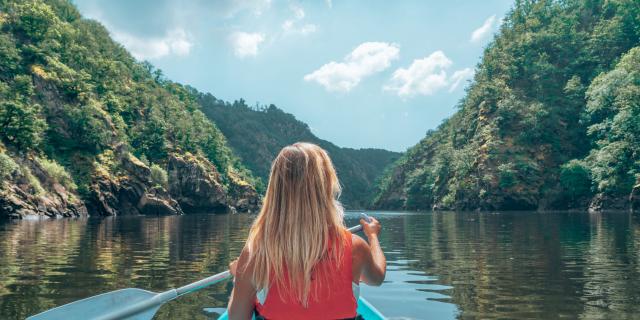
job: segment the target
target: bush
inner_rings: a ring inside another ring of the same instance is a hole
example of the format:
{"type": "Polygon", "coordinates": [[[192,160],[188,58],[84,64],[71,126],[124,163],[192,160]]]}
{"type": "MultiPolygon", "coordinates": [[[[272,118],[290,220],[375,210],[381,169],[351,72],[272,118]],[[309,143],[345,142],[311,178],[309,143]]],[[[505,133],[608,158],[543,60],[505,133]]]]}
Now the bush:
{"type": "Polygon", "coordinates": [[[104,150],[111,141],[112,133],[107,116],[101,111],[99,106],[94,104],[79,106],[67,105],[63,109],[67,127],[66,132],[56,132],[51,139],[56,145],[65,149],[72,149],[86,151],[90,153],[97,154],[104,150]]]}
{"type": "Polygon", "coordinates": [[[35,149],[39,145],[42,138],[42,134],[46,127],[46,123],[38,117],[39,111],[39,106],[35,105],[24,104],[16,101],[5,101],[0,104],[0,127],[2,127],[0,138],[22,149],[28,150],[35,149]]]}
{"type": "Polygon", "coordinates": [[[76,190],[77,187],[69,173],[66,170],[66,169],[55,161],[44,158],[39,158],[38,161],[41,167],[54,182],[60,184],[69,190],[76,190]]]}
{"type": "Polygon", "coordinates": [[[514,167],[512,163],[506,163],[498,166],[499,186],[502,188],[510,188],[516,184],[516,177],[514,167]]]}
{"type": "Polygon", "coordinates": [[[10,157],[5,153],[0,153],[0,179],[5,180],[3,179],[9,178],[13,175],[19,172],[19,167],[11,157],[10,157]]]}
{"type": "Polygon", "coordinates": [[[163,168],[156,164],[152,164],[150,168],[151,172],[151,181],[157,186],[161,186],[165,188],[168,186],[168,177],[167,173],[163,168]]]}
{"type": "Polygon", "coordinates": [[[561,166],[560,177],[560,184],[565,194],[570,198],[574,200],[581,197],[590,196],[592,183],[591,175],[589,170],[582,161],[574,159],[561,166]]]}
{"type": "Polygon", "coordinates": [[[32,192],[36,195],[42,195],[46,192],[45,191],[41,184],[40,180],[32,174],[30,170],[28,168],[24,171],[25,177],[26,177],[29,184],[32,188],[32,192]]]}

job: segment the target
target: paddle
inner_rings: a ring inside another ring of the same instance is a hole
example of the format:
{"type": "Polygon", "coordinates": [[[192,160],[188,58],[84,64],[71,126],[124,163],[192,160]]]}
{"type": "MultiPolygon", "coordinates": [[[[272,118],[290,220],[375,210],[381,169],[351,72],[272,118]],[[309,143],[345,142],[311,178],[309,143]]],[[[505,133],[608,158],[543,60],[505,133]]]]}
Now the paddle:
{"type": "MultiPolygon", "coordinates": [[[[77,301],[51,309],[30,317],[26,320],[52,320],[56,319],[73,320],[84,320],[88,319],[103,320],[114,320],[118,319],[129,320],[148,320],[152,318],[161,305],[180,296],[188,294],[231,278],[229,270],[203,279],[176,289],[171,289],[161,293],[157,293],[136,288],[128,288],[105,293],[77,301]]],[[[362,226],[358,225],[348,229],[353,233],[360,231],[362,226]]],[[[370,218],[362,212],[361,217],[370,223],[370,218]]]]}

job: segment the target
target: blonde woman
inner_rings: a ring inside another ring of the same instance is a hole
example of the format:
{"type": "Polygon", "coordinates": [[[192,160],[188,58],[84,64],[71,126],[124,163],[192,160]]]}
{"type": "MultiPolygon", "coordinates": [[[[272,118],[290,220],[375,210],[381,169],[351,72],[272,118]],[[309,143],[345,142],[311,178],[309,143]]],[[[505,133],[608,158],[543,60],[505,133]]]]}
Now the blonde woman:
{"type": "Polygon", "coordinates": [[[316,145],[308,143],[296,143],[282,149],[272,165],[268,187],[262,208],[251,228],[246,244],[237,262],[232,263],[230,267],[235,277],[235,283],[228,309],[229,319],[251,319],[253,312],[261,319],[352,319],[357,316],[356,312],[360,281],[377,286],[385,280],[386,260],[378,240],[381,225],[374,218],[370,223],[360,220],[369,243],[347,231],[343,222],[343,210],[337,199],[340,193],[340,187],[336,173],[328,154],[316,145]]]}

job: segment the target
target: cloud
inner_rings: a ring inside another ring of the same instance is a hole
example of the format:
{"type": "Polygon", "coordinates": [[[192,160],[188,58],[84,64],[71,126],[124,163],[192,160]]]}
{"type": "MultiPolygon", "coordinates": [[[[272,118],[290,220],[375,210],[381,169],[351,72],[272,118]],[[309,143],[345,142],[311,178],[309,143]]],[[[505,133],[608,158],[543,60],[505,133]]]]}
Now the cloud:
{"type": "Polygon", "coordinates": [[[233,48],[234,53],[237,57],[242,58],[252,56],[256,56],[259,50],[259,46],[265,39],[263,34],[257,33],[235,32],[230,35],[229,39],[233,48]]]}
{"type": "Polygon", "coordinates": [[[110,28],[114,39],[123,45],[137,60],[154,59],[161,58],[170,55],[185,56],[189,54],[193,45],[191,38],[182,28],[176,28],[168,31],[164,37],[159,37],[144,38],[110,28]]]}
{"type": "Polygon", "coordinates": [[[463,68],[465,69],[458,70],[454,72],[450,79],[451,84],[448,91],[451,92],[455,91],[463,81],[472,78],[474,71],[470,68],[463,68]]]}
{"type": "Polygon", "coordinates": [[[395,92],[399,96],[403,98],[412,97],[418,95],[432,95],[444,88],[449,86],[448,92],[452,92],[458,88],[463,81],[471,78],[474,74],[474,70],[470,68],[466,68],[455,71],[449,78],[447,71],[453,63],[440,49],[423,58],[414,60],[408,68],[399,68],[395,70],[387,85],[383,86],[383,90],[395,92]]]}
{"type": "Polygon", "coordinates": [[[342,92],[348,92],[358,85],[363,78],[384,70],[388,68],[393,60],[397,59],[399,55],[399,45],[382,42],[366,42],[361,44],[345,57],[343,62],[338,62],[332,61],[322,66],[311,73],[304,76],[304,81],[315,81],[329,91],[342,92]]]}
{"type": "Polygon", "coordinates": [[[166,31],[164,36],[151,35],[143,36],[129,32],[126,32],[114,26],[110,20],[106,19],[103,10],[96,6],[88,6],[83,13],[85,17],[99,21],[109,32],[113,39],[121,44],[131,53],[133,57],[139,60],[158,59],[170,55],[184,56],[189,55],[193,44],[192,36],[181,27],[174,27],[166,31]]]}
{"type": "Polygon", "coordinates": [[[325,0],[326,3],[329,8],[331,9],[333,5],[332,0],[325,0]]]}
{"type": "Polygon", "coordinates": [[[430,95],[442,88],[447,86],[448,82],[445,70],[453,63],[442,51],[438,50],[424,58],[414,60],[408,68],[398,68],[393,74],[388,85],[382,87],[386,90],[395,92],[402,97],[409,97],[419,94],[426,95],[430,95]]]}
{"type": "Polygon", "coordinates": [[[290,7],[293,13],[293,18],[285,20],[282,26],[283,31],[285,35],[295,34],[302,35],[307,35],[313,33],[317,30],[317,26],[313,24],[304,24],[303,21],[305,17],[305,12],[302,8],[298,6],[293,5],[290,7]]]}
{"type": "Polygon", "coordinates": [[[481,26],[473,31],[471,35],[470,42],[475,43],[476,43],[482,40],[488,35],[490,34],[494,27],[496,21],[496,17],[497,16],[493,15],[488,18],[485,21],[482,26],[481,26]]]}

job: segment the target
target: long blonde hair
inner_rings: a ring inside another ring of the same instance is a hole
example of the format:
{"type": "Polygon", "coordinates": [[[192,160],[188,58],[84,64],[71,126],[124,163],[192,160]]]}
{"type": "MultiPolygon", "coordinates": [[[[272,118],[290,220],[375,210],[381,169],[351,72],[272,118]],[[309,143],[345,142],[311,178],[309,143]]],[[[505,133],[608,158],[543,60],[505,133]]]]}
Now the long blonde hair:
{"type": "Polygon", "coordinates": [[[306,306],[311,286],[311,277],[315,267],[320,260],[329,258],[340,262],[344,247],[343,237],[344,233],[343,210],[338,200],[341,189],[334,167],[326,151],[312,143],[296,143],[282,149],[272,164],[269,181],[262,208],[251,228],[246,245],[249,253],[249,264],[253,270],[252,277],[253,283],[257,290],[268,289],[270,285],[278,285],[291,296],[306,306]]]}

